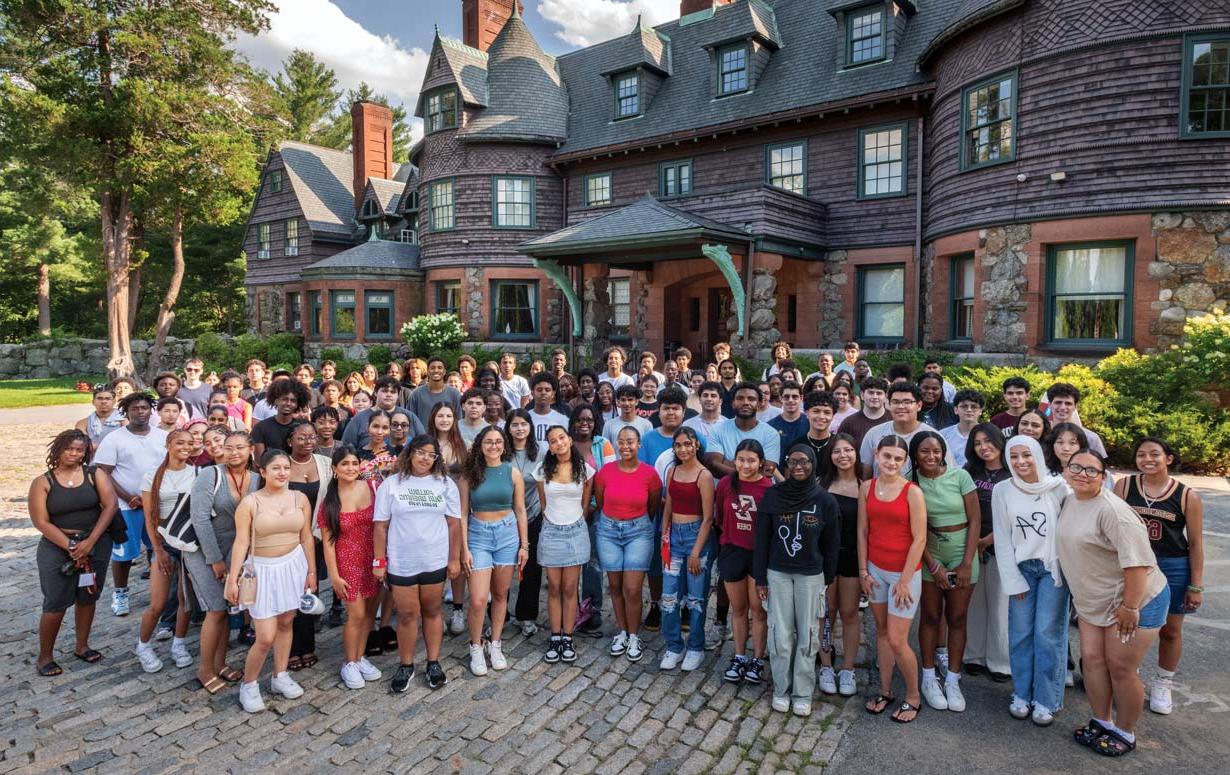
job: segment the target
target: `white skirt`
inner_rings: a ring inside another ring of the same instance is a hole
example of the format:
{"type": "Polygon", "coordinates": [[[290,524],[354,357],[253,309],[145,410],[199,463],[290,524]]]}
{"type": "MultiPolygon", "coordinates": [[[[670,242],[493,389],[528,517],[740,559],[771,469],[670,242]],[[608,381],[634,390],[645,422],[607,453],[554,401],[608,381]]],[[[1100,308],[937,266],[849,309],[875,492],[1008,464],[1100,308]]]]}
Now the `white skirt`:
{"type": "Polygon", "coordinates": [[[301,544],[281,557],[272,558],[252,556],[257,578],[257,592],[255,604],[246,607],[252,619],[268,619],[288,611],[297,610],[306,586],[308,566],[301,544]]]}

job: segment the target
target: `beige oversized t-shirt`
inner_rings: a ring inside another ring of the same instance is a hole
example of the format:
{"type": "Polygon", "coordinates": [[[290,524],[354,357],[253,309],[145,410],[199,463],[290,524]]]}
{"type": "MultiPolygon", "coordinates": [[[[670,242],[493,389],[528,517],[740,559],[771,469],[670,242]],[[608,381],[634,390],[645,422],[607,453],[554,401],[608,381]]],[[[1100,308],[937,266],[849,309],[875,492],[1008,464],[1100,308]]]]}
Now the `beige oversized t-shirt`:
{"type": "Polygon", "coordinates": [[[1115,622],[1112,614],[1123,602],[1124,568],[1148,567],[1146,593],[1141,605],[1153,599],[1167,583],[1158,567],[1143,521],[1129,506],[1112,493],[1104,490],[1093,498],[1082,501],[1073,496],[1066,499],[1058,520],[1057,548],[1063,576],[1069,587],[1079,618],[1098,626],[1112,626],[1115,622]]]}

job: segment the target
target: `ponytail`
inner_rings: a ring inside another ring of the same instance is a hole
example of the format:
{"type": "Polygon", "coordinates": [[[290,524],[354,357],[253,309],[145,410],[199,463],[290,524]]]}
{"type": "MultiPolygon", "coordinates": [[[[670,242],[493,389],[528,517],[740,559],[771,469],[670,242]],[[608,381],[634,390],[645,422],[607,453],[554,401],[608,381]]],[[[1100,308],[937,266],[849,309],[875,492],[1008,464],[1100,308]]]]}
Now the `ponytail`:
{"type": "MultiPolygon", "coordinates": [[[[156,525],[160,520],[160,491],[162,482],[169,463],[169,448],[163,459],[155,471],[151,486],[152,497],[150,507],[150,513],[156,525]]],[[[173,438],[180,434],[188,434],[186,429],[175,429],[170,432],[166,439],[168,447],[173,438]]]]}

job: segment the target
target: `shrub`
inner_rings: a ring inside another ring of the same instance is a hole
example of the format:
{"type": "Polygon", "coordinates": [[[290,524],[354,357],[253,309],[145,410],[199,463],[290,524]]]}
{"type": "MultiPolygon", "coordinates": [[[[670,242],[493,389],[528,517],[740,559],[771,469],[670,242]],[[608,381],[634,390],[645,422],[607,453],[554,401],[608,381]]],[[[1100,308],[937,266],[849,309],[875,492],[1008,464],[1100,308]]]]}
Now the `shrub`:
{"type": "MultiPolygon", "coordinates": [[[[954,362],[954,355],[950,353],[933,351],[917,348],[905,348],[896,350],[866,350],[861,354],[871,366],[873,374],[881,376],[885,374],[891,364],[904,362],[911,366],[915,379],[922,375],[924,362],[930,359],[938,360],[944,368],[945,376],[949,376],[950,367],[954,362]]],[[[840,353],[836,358],[839,363],[841,359],[840,353]]],[[[808,374],[810,370],[804,370],[804,374],[808,374]]]]}
{"type": "Polygon", "coordinates": [[[321,362],[328,360],[334,361],[339,366],[338,370],[340,373],[340,363],[346,358],[344,350],[339,347],[330,347],[322,349],[320,357],[321,362]]]}
{"type": "MultiPolygon", "coordinates": [[[[236,367],[233,355],[233,347],[216,334],[208,332],[196,337],[194,348],[194,355],[203,361],[205,372],[215,371],[221,374],[224,370],[236,367]]],[[[241,363],[238,368],[243,368],[241,363]]]]}
{"type": "Polygon", "coordinates": [[[391,349],[385,345],[375,345],[368,348],[367,358],[369,362],[376,366],[378,370],[382,372],[385,368],[393,359],[393,355],[391,349]]]}
{"type": "Polygon", "coordinates": [[[290,369],[302,362],[302,339],[298,335],[287,333],[269,335],[264,341],[265,349],[265,363],[280,365],[290,363],[290,369]]]}
{"type": "Polygon", "coordinates": [[[1224,390],[1230,383],[1230,315],[1219,312],[1191,318],[1184,324],[1185,340],[1183,345],[1173,350],[1190,387],[1217,386],[1224,390]]]}
{"type": "Polygon", "coordinates": [[[416,356],[420,357],[457,348],[465,338],[465,333],[456,315],[449,313],[442,313],[434,315],[421,315],[405,323],[400,332],[404,341],[410,345],[416,356]]]}
{"type": "Polygon", "coordinates": [[[979,364],[965,364],[953,369],[948,377],[955,387],[962,389],[967,388],[977,390],[984,396],[988,417],[1007,409],[1002,397],[1004,381],[1009,378],[1019,376],[1026,379],[1030,386],[1030,403],[1037,403],[1047,387],[1055,381],[1055,375],[1038,370],[1035,366],[990,366],[979,364]]]}

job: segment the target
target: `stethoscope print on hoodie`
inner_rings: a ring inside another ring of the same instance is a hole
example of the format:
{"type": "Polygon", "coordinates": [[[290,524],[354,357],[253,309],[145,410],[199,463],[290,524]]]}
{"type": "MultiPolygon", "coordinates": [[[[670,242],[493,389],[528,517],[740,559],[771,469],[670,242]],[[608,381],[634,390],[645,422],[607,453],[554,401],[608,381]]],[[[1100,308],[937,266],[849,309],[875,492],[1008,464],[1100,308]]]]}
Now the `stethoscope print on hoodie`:
{"type": "Polygon", "coordinates": [[[795,512],[795,528],[792,532],[788,524],[779,525],[778,530],[779,537],[782,541],[788,556],[795,557],[803,547],[801,540],[800,524],[804,514],[811,515],[816,515],[816,507],[814,504],[809,510],[795,512]]]}

